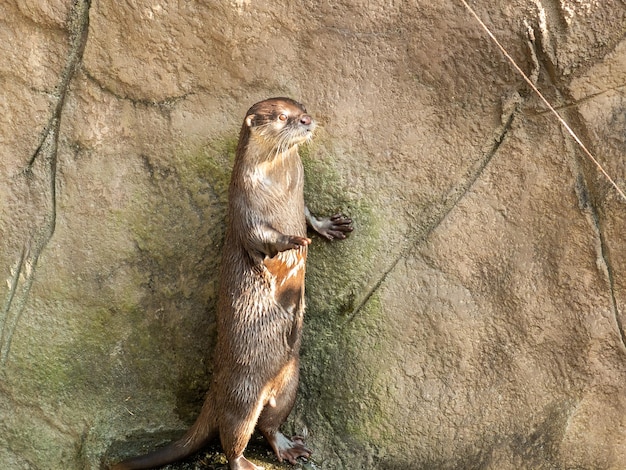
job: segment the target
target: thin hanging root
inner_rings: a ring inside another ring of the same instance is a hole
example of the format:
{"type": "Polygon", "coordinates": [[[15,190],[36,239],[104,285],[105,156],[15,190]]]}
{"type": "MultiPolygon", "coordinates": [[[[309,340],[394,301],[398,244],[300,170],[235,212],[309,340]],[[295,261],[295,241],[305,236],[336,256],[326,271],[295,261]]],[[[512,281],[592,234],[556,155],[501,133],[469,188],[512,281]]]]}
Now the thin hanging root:
{"type": "Polygon", "coordinates": [[[574,132],[566,122],[555,109],[547,100],[528,77],[517,64],[514,60],[476,13],[465,0],[460,0],[471,14],[477,21],[517,71],[524,79],[549,109],[556,117],[567,131],[578,144],[587,156],[596,166],[615,189],[625,202],[626,196],[611,177],[604,169],[598,161],[586,147],[578,136],[574,132]]]}

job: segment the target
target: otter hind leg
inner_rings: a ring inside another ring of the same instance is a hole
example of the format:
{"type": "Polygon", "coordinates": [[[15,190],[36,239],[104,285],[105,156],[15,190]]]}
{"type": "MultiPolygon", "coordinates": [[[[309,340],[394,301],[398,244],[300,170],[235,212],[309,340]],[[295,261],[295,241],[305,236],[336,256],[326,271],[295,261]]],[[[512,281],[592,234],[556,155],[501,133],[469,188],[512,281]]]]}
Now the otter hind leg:
{"type": "Polygon", "coordinates": [[[283,435],[279,430],[280,425],[285,421],[292,409],[295,401],[298,382],[298,370],[297,365],[294,361],[294,367],[291,368],[290,373],[283,377],[282,387],[279,392],[268,404],[263,410],[259,418],[258,427],[271,446],[280,462],[286,460],[292,464],[297,464],[296,459],[300,457],[310,458],[312,451],[305,447],[303,437],[297,436],[290,439],[283,435]]]}
{"type": "Polygon", "coordinates": [[[229,410],[224,412],[219,426],[220,439],[223,449],[229,463],[230,470],[263,470],[263,467],[256,466],[244,457],[243,453],[253,433],[262,408],[260,403],[255,404],[241,403],[230,403],[229,410]]]}

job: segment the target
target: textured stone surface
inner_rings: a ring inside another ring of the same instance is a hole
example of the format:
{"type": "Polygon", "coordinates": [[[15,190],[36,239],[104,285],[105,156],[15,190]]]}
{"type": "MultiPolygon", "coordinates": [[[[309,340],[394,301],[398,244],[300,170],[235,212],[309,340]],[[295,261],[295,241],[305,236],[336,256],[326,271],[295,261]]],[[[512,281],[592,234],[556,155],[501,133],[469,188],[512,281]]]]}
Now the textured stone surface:
{"type": "MultiPolygon", "coordinates": [[[[99,469],[102,462],[151,446],[186,428],[196,415],[210,379],[216,293],[228,179],[239,127],[247,107],[261,99],[282,94],[301,100],[322,125],[313,144],[304,150],[309,206],[320,214],[341,210],[355,218],[356,230],[348,241],[330,245],[315,238],[308,265],[307,310],[299,399],[286,428],[294,432],[308,431],[316,469],[620,469],[626,467],[626,318],[626,203],[573,142],[459,2],[385,2],[113,1],[9,0],[0,4],[0,270],[7,282],[0,285],[0,461],[5,469],[99,469]]],[[[617,0],[486,1],[471,4],[621,187],[626,189],[626,4],[617,0]]],[[[257,461],[269,466],[273,460],[260,452],[257,461]]]]}

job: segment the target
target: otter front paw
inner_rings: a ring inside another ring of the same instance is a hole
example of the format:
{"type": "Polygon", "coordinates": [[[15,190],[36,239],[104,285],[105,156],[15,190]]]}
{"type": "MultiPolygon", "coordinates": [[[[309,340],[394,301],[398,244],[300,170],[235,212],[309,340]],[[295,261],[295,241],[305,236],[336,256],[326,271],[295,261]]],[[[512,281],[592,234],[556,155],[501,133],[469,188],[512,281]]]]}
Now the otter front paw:
{"type": "Polygon", "coordinates": [[[345,239],[349,233],[353,231],[352,219],[342,214],[339,213],[327,218],[317,219],[312,226],[318,233],[329,240],[340,239],[345,239]]]}
{"type": "Polygon", "coordinates": [[[305,237],[293,236],[289,236],[288,239],[287,243],[285,245],[287,248],[284,249],[296,249],[302,246],[306,246],[310,244],[311,243],[311,239],[305,237]]]}

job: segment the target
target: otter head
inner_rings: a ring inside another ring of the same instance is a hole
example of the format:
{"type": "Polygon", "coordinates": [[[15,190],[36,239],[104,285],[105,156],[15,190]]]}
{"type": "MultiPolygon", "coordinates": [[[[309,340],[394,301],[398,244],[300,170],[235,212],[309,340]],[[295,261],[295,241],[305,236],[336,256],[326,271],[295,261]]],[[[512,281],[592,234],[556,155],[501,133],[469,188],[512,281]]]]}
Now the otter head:
{"type": "Polygon", "coordinates": [[[242,131],[249,134],[249,138],[254,140],[261,146],[282,152],[310,140],[316,125],[313,119],[308,115],[304,106],[298,102],[289,98],[280,97],[262,101],[253,105],[247,112],[242,131]]]}

